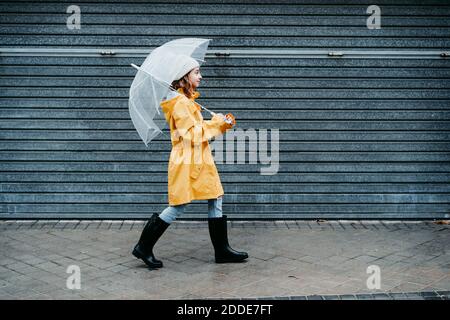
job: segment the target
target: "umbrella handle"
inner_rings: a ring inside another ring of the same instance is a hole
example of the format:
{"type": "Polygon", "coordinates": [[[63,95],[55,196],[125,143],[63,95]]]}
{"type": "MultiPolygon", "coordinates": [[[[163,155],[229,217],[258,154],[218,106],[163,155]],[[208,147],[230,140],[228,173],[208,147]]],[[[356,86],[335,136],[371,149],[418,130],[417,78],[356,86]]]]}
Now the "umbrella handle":
{"type": "MultiPolygon", "coordinates": [[[[236,122],[234,116],[230,113],[226,115],[230,115],[231,120],[227,120],[225,116],[225,121],[226,123],[235,125],[236,122]]],[[[208,109],[204,107],[196,102],[195,103],[197,104],[202,108],[208,112],[213,116],[216,114],[215,112],[211,111],[208,109]]]]}

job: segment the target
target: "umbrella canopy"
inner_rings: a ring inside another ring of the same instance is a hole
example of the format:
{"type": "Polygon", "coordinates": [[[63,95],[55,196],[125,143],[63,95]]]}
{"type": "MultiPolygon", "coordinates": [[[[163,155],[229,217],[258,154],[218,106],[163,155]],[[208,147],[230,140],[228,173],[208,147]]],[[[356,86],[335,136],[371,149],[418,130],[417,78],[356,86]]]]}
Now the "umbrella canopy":
{"type": "Polygon", "coordinates": [[[175,90],[170,86],[174,80],[178,80],[178,74],[183,65],[186,55],[196,60],[201,64],[203,62],[210,39],[192,38],[183,38],[171,41],[153,50],[140,67],[133,65],[138,71],[134,79],[129,92],[129,110],[132,121],[140,137],[147,146],[149,142],[160,134],[167,125],[163,112],[160,109],[160,102],[166,98],[170,90],[175,90]]]}

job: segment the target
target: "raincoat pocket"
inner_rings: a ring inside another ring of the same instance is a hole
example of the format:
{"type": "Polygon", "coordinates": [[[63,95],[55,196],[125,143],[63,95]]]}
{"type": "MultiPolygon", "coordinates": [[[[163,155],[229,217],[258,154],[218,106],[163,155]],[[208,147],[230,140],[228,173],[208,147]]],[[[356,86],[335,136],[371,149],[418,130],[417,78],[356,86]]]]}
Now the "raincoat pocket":
{"type": "Polygon", "coordinates": [[[195,180],[196,179],[199,177],[202,167],[202,165],[196,164],[192,164],[190,170],[190,177],[195,180]]]}
{"type": "Polygon", "coordinates": [[[194,147],[190,150],[192,151],[190,169],[190,177],[193,179],[197,179],[199,176],[203,166],[203,148],[202,144],[198,144],[200,145],[194,145],[194,147]]]}

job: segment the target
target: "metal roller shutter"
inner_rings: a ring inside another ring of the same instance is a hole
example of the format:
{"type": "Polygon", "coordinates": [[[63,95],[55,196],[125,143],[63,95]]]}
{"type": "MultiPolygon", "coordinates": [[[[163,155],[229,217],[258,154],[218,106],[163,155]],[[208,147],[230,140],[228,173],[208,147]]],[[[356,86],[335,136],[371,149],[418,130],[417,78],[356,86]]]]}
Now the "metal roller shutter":
{"type": "MultiPolygon", "coordinates": [[[[269,166],[261,162],[237,164],[217,163],[225,191],[223,212],[235,218],[446,218],[450,217],[450,21],[450,2],[444,1],[381,0],[376,3],[381,9],[381,29],[368,29],[366,9],[373,1],[241,1],[233,0],[213,1],[128,2],[110,1],[103,3],[99,1],[76,1],[81,10],[81,29],[69,30],[66,26],[67,8],[73,1],[1,2],[0,77],[0,218],[144,218],[167,207],[167,165],[171,142],[165,137],[160,137],[146,149],[133,126],[128,113],[128,91],[135,73],[130,63],[140,64],[153,47],[179,37],[201,37],[213,39],[203,71],[200,103],[217,112],[231,112],[236,116],[239,127],[250,135],[252,128],[260,138],[265,129],[279,129],[279,168],[275,175],[261,175],[260,169],[269,166]]],[[[206,201],[195,201],[189,205],[183,218],[206,218],[206,201]]]]}

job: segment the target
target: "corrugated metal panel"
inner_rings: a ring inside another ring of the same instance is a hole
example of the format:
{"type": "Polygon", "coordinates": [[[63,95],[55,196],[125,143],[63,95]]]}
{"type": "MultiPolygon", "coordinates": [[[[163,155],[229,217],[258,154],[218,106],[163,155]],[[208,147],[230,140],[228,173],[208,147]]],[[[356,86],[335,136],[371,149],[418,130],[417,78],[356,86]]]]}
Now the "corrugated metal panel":
{"type": "MultiPolygon", "coordinates": [[[[71,2],[1,2],[0,111],[0,217],[142,218],[167,206],[167,163],[171,143],[163,135],[147,149],[139,139],[128,115],[128,91],[135,72],[130,63],[140,64],[152,47],[176,38],[193,36],[213,39],[203,72],[204,78],[200,103],[215,111],[235,113],[240,129],[278,128],[280,133],[280,168],[276,175],[260,175],[263,164],[217,164],[225,190],[224,211],[231,217],[254,218],[449,218],[450,211],[450,61],[439,55],[450,48],[450,5],[445,1],[376,1],[382,11],[382,29],[366,29],[366,8],[373,3],[326,1],[245,1],[223,1],[215,4],[198,0],[194,3],[179,1],[176,6],[166,3],[108,1],[108,3],[77,1],[83,13],[81,30],[69,30],[65,27],[66,9],[71,2]],[[114,56],[100,56],[101,50],[114,50],[114,56]],[[343,57],[329,57],[329,51],[342,51],[343,57]],[[216,58],[215,53],[228,50],[230,56],[216,58]]],[[[195,201],[188,207],[184,217],[205,217],[207,201],[195,201]]]]}

